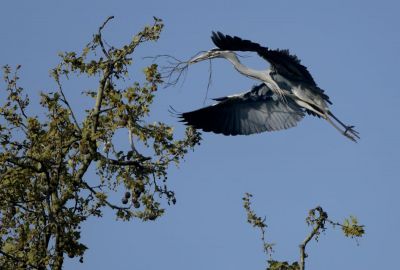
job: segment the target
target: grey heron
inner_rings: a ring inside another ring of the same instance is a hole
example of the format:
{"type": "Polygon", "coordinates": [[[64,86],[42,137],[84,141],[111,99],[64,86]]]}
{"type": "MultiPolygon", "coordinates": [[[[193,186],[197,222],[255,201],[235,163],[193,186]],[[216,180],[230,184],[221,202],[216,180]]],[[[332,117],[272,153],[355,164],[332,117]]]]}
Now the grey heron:
{"type": "Polygon", "coordinates": [[[212,132],[227,135],[246,135],[268,131],[281,130],[296,126],[306,113],[324,119],[342,134],[353,141],[359,139],[359,133],[354,130],[354,126],[349,126],[340,121],[331,111],[328,106],[332,104],[324,90],[318,87],[313,78],[305,66],[303,66],[298,58],[287,50],[272,50],[257,43],[234,36],[225,35],[220,32],[212,32],[212,41],[218,47],[200,54],[190,60],[187,64],[194,64],[208,59],[219,58],[224,58],[231,62],[236,70],[240,73],[255,80],[261,81],[261,84],[255,86],[248,92],[215,99],[216,104],[193,111],[180,114],[181,121],[196,128],[208,132],[212,132]],[[238,51],[254,52],[270,63],[270,68],[263,70],[250,69],[241,63],[236,54],[238,51]]]}

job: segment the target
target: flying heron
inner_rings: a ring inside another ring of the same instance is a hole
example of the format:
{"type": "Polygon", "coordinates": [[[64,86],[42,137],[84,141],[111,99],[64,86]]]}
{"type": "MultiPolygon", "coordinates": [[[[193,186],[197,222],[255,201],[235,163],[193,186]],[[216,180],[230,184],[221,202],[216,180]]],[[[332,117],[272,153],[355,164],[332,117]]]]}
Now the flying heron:
{"type": "Polygon", "coordinates": [[[294,127],[307,114],[323,118],[342,134],[353,141],[359,139],[359,133],[354,130],[354,126],[349,126],[340,121],[329,109],[331,102],[323,89],[319,88],[306,67],[302,65],[298,58],[287,50],[272,50],[257,43],[234,36],[225,35],[220,32],[212,32],[212,41],[218,47],[203,53],[189,60],[188,64],[194,64],[208,59],[219,58],[224,58],[231,62],[236,70],[240,73],[255,80],[261,81],[261,84],[255,86],[248,92],[233,95],[215,99],[216,104],[193,111],[180,114],[182,122],[204,131],[227,135],[246,135],[268,131],[275,131],[294,127]],[[270,64],[270,68],[265,70],[256,70],[248,68],[241,63],[236,55],[237,51],[255,52],[270,64]]]}

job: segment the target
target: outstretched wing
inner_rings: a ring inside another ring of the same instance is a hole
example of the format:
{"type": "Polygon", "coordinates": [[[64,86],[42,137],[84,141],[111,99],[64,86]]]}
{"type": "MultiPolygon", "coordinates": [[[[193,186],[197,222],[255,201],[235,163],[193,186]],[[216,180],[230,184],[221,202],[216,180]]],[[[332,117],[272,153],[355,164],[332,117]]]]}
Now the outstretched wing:
{"type": "Polygon", "coordinates": [[[316,86],[316,84],[306,67],[301,64],[299,59],[295,55],[291,55],[288,50],[271,50],[249,40],[245,40],[235,36],[224,35],[220,32],[212,32],[212,40],[215,45],[222,50],[241,51],[249,51],[257,53],[271,64],[273,70],[286,78],[291,80],[294,82],[304,82],[311,86],[316,86]]]}
{"type": "Polygon", "coordinates": [[[261,84],[252,88],[252,90],[243,94],[215,99],[219,103],[197,110],[181,114],[180,117],[186,124],[207,132],[221,133],[225,135],[246,135],[268,131],[273,131],[285,129],[296,126],[298,122],[304,117],[304,110],[288,98],[286,103],[279,99],[265,84],[261,84]]]}

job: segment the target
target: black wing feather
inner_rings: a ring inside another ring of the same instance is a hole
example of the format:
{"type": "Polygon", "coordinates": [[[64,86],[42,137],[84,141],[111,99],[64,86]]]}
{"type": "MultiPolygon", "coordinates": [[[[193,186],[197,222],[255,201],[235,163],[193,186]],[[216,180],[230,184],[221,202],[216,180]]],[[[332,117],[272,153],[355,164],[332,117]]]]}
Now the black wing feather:
{"type": "Polygon", "coordinates": [[[297,56],[290,54],[288,50],[271,50],[257,43],[234,36],[225,35],[220,32],[212,32],[212,36],[211,38],[214,44],[221,50],[242,51],[249,51],[258,53],[262,57],[269,62],[274,70],[287,78],[295,81],[304,82],[312,86],[317,86],[311,75],[305,66],[303,66],[297,56]]]}
{"type": "Polygon", "coordinates": [[[225,135],[246,135],[268,131],[272,131],[290,128],[295,126],[304,116],[304,110],[300,107],[289,98],[284,102],[277,97],[265,84],[261,84],[252,88],[252,90],[244,94],[216,99],[220,101],[214,105],[190,112],[180,114],[181,121],[196,128],[208,132],[221,133],[225,135]]]}

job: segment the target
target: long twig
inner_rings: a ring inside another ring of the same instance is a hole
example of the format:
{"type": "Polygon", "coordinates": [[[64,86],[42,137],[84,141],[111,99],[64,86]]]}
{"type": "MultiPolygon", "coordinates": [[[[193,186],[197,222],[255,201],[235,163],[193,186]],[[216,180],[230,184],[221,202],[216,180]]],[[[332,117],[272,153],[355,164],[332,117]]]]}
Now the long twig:
{"type": "MultiPolygon", "coordinates": [[[[17,85],[18,75],[18,71],[21,67],[21,65],[17,65],[16,69],[14,73],[13,83],[11,85],[13,85],[14,89],[14,93],[18,93],[18,89],[19,89],[17,85]]],[[[25,107],[21,101],[21,100],[18,95],[18,97],[16,100],[17,102],[22,115],[23,115],[26,120],[28,117],[25,112],[24,106],[25,107]]],[[[10,79],[9,81],[8,75],[6,79],[6,80],[9,86],[10,84],[10,79]]]]}
{"type": "MultiPolygon", "coordinates": [[[[110,64],[104,71],[102,79],[100,81],[100,85],[97,94],[96,101],[93,114],[94,119],[93,124],[93,129],[92,127],[93,135],[97,130],[99,116],[101,109],[101,104],[102,102],[105,89],[107,89],[110,82],[110,75],[112,74],[113,70],[113,64],[110,64]]],[[[99,42],[103,52],[108,59],[110,59],[109,55],[105,49],[102,39],[101,32],[102,30],[108,22],[109,21],[115,17],[111,16],[106,19],[106,20],[99,28],[98,34],[99,42]]]]}
{"type": "MultiPolygon", "coordinates": [[[[172,86],[175,86],[179,82],[182,77],[185,79],[186,74],[190,64],[190,60],[186,61],[183,61],[173,56],[167,54],[163,54],[161,55],[157,55],[153,57],[145,57],[145,58],[154,60],[152,61],[156,61],[161,58],[165,59],[166,63],[166,65],[162,67],[161,68],[161,74],[163,79],[166,79],[165,88],[172,86]]],[[[196,53],[193,57],[189,58],[192,59],[201,53],[205,52],[203,51],[196,53]]]]}
{"type": "Polygon", "coordinates": [[[209,63],[209,75],[207,87],[206,94],[203,101],[203,106],[204,106],[208,97],[208,93],[211,86],[212,80],[212,62],[210,58],[209,63]]]}
{"type": "Polygon", "coordinates": [[[58,89],[60,93],[62,96],[62,100],[64,103],[68,108],[70,112],[74,122],[80,133],[82,133],[82,131],[73,111],[63,91],[62,85],[61,84],[58,78],[57,77],[56,82],[58,86],[58,89]]]}
{"type": "Polygon", "coordinates": [[[142,162],[151,160],[151,157],[141,157],[137,159],[133,160],[117,160],[110,158],[104,156],[99,153],[97,153],[97,158],[101,159],[107,163],[117,166],[137,166],[135,167],[143,168],[142,162]]]}
{"type": "Polygon", "coordinates": [[[108,53],[105,48],[102,38],[102,34],[101,32],[108,22],[112,19],[114,19],[114,16],[109,16],[104,23],[100,26],[98,31],[99,43],[104,54],[109,60],[110,58],[110,57],[108,53]]]}
{"type": "MultiPolygon", "coordinates": [[[[122,207],[115,205],[111,203],[107,200],[105,199],[100,200],[103,202],[111,208],[115,210],[121,210],[125,211],[130,209],[130,207],[122,207]]],[[[93,195],[97,197],[98,196],[98,192],[87,183],[85,182],[82,183],[86,186],[86,187],[93,195]]]]}

